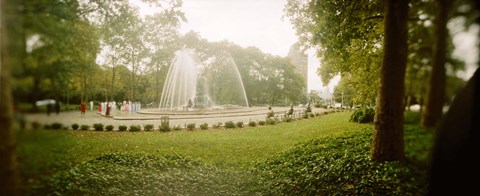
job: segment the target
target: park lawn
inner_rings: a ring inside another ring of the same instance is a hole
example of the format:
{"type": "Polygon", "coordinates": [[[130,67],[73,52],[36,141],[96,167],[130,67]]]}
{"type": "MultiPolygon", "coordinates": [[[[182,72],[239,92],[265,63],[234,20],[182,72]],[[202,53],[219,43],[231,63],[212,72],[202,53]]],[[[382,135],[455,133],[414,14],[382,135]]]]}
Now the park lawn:
{"type": "Polygon", "coordinates": [[[227,129],[222,128],[205,130],[198,129],[191,131],[183,130],[179,131],[163,132],[156,131],[146,132],[93,131],[67,130],[29,130],[18,132],[19,151],[24,165],[30,167],[44,163],[48,165],[51,159],[62,158],[60,162],[71,166],[93,158],[101,154],[112,152],[142,152],[154,155],[161,155],[174,153],[216,165],[241,166],[247,166],[256,161],[264,159],[271,155],[288,149],[300,142],[361,129],[373,126],[368,124],[361,124],[348,122],[351,112],[340,112],[291,122],[272,125],[227,129]]]}
{"type": "Polygon", "coordinates": [[[139,132],[60,130],[29,130],[17,131],[18,150],[21,172],[27,195],[48,194],[56,193],[69,195],[100,194],[114,195],[134,194],[147,195],[170,194],[248,195],[259,193],[277,194],[299,190],[316,192],[320,190],[352,193],[351,188],[341,189],[330,187],[338,187],[338,172],[347,172],[344,181],[350,187],[353,178],[356,192],[391,189],[391,193],[398,192],[417,192],[424,187],[426,154],[431,143],[431,134],[413,125],[406,125],[406,154],[409,160],[406,164],[377,164],[369,160],[368,154],[373,128],[372,124],[361,124],[348,122],[351,112],[339,112],[291,122],[260,126],[229,129],[223,128],[204,130],[161,132],[157,130],[150,132],[139,132]],[[325,179],[311,178],[311,176],[329,176],[333,176],[332,180],[325,179]],[[320,166],[332,166],[336,169],[331,168],[319,171],[320,166]],[[380,175],[370,176],[381,170],[386,173],[380,175]],[[371,187],[372,179],[374,179],[377,186],[371,187]],[[287,166],[290,170],[278,169],[287,166]],[[345,146],[340,148],[334,146],[345,146]]]}

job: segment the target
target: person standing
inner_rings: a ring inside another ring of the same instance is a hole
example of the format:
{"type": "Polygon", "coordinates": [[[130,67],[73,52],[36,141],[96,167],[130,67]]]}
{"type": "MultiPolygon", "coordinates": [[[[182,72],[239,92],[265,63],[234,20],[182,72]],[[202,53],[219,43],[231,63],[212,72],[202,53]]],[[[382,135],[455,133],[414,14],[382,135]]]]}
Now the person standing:
{"type": "Polygon", "coordinates": [[[90,101],[89,103],[90,107],[90,111],[93,111],[93,107],[94,105],[93,101],[90,101]]]}
{"type": "Polygon", "coordinates": [[[87,103],[83,102],[81,104],[80,110],[81,108],[81,116],[84,117],[85,115],[86,108],[86,104],[87,103]]]}
{"type": "Polygon", "coordinates": [[[55,100],[55,111],[57,115],[59,114],[60,110],[60,104],[58,100],[55,100]]]}

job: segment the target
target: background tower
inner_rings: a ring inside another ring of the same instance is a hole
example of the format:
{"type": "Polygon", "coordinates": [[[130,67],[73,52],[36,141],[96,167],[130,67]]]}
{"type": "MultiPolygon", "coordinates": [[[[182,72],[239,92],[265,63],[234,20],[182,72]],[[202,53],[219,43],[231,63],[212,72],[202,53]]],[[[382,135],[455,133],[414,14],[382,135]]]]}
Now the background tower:
{"type": "Polygon", "coordinates": [[[288,55],[295,67],[295,69],[303,78],[305,85],[304,89],[302,89],[304,96],[308,96],[308,55],[301,49],[299,44],[295,42],[290,48],[288,55]]]}

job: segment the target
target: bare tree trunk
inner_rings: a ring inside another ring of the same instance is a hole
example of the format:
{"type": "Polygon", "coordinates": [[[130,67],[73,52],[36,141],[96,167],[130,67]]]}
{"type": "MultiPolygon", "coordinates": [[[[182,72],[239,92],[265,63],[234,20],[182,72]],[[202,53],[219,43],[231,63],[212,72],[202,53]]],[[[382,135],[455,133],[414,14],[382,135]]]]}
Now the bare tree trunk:
{"type": "Polygon", "coordinates": [[[404,82],[407,59],[407,30],[408,8],[408,1],[398,0],[385,0],[385,17],[384,25],[385,31],[383,60],[381,70],[381,79],[377,98],[375,120],[375,130],[372,153],[372,159],[378,161],[399,161],[404,160],[403,120],[403,100],[405,88],[404,82]]]}
{"type": "Polygon", "coordinates": [[[11,50],[16,49],[11,45],[16,44],[10,39],[15,31],[6,27],[10,27],[9,21],[15,16],[16,7],[15,3],[7,3],[7,0],[1,0],[0,5],[0,76],[0,124],[1,122],[0,131],[0,195],[20,195],[20,181],[16,156],[15,152],[16,146],[15,136],[13,132],[13,119],[12,96],[10,74],[10,68],[15,61],[14,56],[15,52],[11,50]]]}
{"type": "Polygon", "coordinates": [[[446,61],[446,40],[448,33],[447,27],[448,15],[448,10],[450,6],[450,0],[436,0],[438,7],[435,24],[435,38],[433,47],[433,51],[432,68],[429,80],[429,84],[427,94],[427,98],[424,112],[422,116],[422,125],[426,127],[435,127],[442,117],[445,93],[446,73],[445,67],[444,65],[446,61]]]}

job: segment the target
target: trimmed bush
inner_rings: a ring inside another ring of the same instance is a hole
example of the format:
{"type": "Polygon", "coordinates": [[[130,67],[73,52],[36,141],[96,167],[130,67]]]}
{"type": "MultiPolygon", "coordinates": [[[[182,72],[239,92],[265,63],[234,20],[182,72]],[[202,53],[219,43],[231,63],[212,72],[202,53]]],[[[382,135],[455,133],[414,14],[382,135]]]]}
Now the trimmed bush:
{"type": "Polygon", "coordinates": [[[130,125],[129,130],[131,132],[137,132],[141,131],[141,126],[139,125],[130,125]]]}
{"type": "Polygon", "coordinates": [[[235,123],[232,121],[229,121],[225,122],[225,128],[229,129],[230,128],[235,128],[235,123]]]}
{"type": "Polygon", "coordinates": [[[159,126],[159,130],[162,132],[167,132],[171,130],[169,124],[162,124],[159,126]]]}
{"type": "Polygon", "coordinates": [[[293,119],[289,116],[287,116],[284,118],[284,122],[291,122],[292,120],[293,119]]]}
{"type": "Polygon", "coordinates": [[[273,118],[267,118],[266,120],[266,124],[269,125],[275,125],[276,124],[276,120],[273,118]]]}
{"type": "Polygon", "coordinates": [[[126,131],[128,127],[124,125],[121,125],[117,128],[119,128],[119,131],[126,131]]]}
{"type": "Polygon", "coordinates": [[[195,129],[196,126],[195,123],[189,123],[189,125],[188,123],[186,127],[188,131],[189,129],[190,131],[195,129]]]}
{"type": "Polygon", "coordinates": [[[214,124],[213,123],[212,128],[216,129],[221,127],[222,125],[222,123],[216,123],[218,124],[214,124]]]}
{"type": "Polygon", "coordinates": [[[207,130],[208,128],[208,123],[204,123],[200,125],[200,128],[203,130],[207,130]]]}
{"type": "Polygon", "coordinates": [[[105,127],[107,131],[113,131],[114,127],[113,125],[108,125],[105,127]]]}
{"type": "Polygon", "coordinates": [[[241,121],[240,121],[236,123],[236,126],[239,128],[243,128],[244,123],[241,121]]]}
{"type": "Polygon", "coordinates": [[[172,129],[176,131],[182,130],[181,129],[181,127],[179,125],[175,125],[172,129]]]}
{"type": "Polygon", "coordinates": [[[265,125],[266,123],[266,121],[261,120],[257,123],[260,125],[265,125]]]}
{"type": "Polygon", "coordinates": [[[256,122],[254,121],[249,121],[248,125],[251,127],[255,127],[256,126],[256,122]]]}
{"type": "Polygon", "coordinates": [[[73,130],[77,130],[79,127],[80,126],[76,123],[72,124],[71,126],[73,130]]]}
{"type": "Polygon", "coordinates": [[[62,129],[63,125],[62,123],[54,122],[56,123],[52,123],[51,128],[55,130],[59,130],[62,129]]]}
{"type": "Polygon", "coordinates": [[[144,125],[144,130],[147,131],[153,131],[154,129],[154,125],[152,124],[148,124],[144,125]]]}
{"type": "Polygon", "coordinates": [[[349,122],[366,123],[372,123],[374,119],[375,112],[373,108],[368,107],[364,107],[354,111],[350,118],[349,122]]]}
{"type": "Polygon", "coordinates": [[[41,125],[38,121],[35,121],[31,122],[31,125],[32,129],[38,129],[42,126],[41,125]]]}
{"type": "Polygon", "coordinates": [[[97,123],[93,124],[93,127],[95,131],[103,131],[104,129],[104,125],[101,123],[97,123]]]}
{"type": "Polygon", "coordinates": [[[90,126],[88,125],[82,124],[80,127],[81,130],[89,130],[90,128],[90,126]]]}

